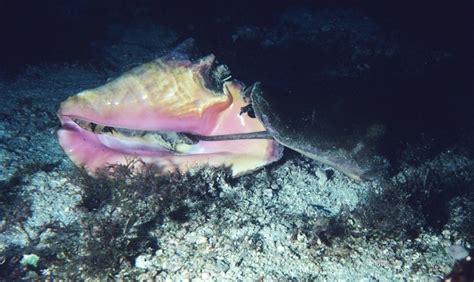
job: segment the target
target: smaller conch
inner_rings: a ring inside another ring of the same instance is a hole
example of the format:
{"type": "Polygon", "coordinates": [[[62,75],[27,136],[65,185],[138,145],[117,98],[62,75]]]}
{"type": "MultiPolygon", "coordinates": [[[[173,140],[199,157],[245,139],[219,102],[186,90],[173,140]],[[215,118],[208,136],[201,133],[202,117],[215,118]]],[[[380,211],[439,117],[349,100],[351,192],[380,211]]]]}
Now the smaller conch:
{"type": "Polygon", "coordinates": [[[192,40],[187,40],[169,55],[139,66],[100,87],[83,91],[61,103],[58,115],[62,126],[58,133],[59,142],[65,152],[76,165],[84,168],[92,174],[99,168],[112,164],[126,164],[132,159],[140,159],[141,163],[156,165],[164,173],[178,170],[183,172],[197,166],[225,166],[230,167],[234,176],[255,170],[279,159],[282,154],[282,146],[266,134],[259,134],[266,130],[261,121],[245,111],[249,104],[249,98],[244,95],[244,84],[235,80],[219,78],[214,67],[214,55],[209,55],[196,61],[191,61],[185,51],[192,46],[192,40]]]}

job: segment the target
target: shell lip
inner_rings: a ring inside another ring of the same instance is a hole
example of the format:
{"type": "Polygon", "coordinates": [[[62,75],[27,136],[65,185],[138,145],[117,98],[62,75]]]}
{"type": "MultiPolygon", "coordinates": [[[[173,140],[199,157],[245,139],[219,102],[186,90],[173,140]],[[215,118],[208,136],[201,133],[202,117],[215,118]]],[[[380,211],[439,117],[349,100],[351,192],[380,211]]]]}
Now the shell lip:
{"type": "Polygon", "coordinates": [[[188,153],[184,148],[197,144],[199,141],[189,137],[184,133],[167,131],[149,131],[137,130],[126,128],[121,128],[104,125],[102,125],[76,117],[59,115],[62,125],[60,130],[73,131],[81,135],[92,134],[96,137],[91,145],[101,145],[113,150],[125,153],[130,153],[127,151],[132,151],[136,153],[151,154],[155,153],[173,155],[180,155],[188,153]],[[141,137],[153,134],[161,137],[156,143],[146,146],[143,144],[140,145],[141,137]],[[134,144],[130,144],[130,140],[119,140],[124,139],[137,139],[134,144]]]}
{"type": "MultiPolygon", "coordinates": [[[[59,116],[62,125],[61,129],[85,133],[86,132],[92,133],[98,136],[103,135],[102,138],[98,138],[99,142],[108,147],[103,141],[109,140],[111,139],[107,135],[120,135],[128,137],[142,137],[148,134],[167,135],[169,140],[171,138],[183,148],[183,146],[193,146],[201,141],[212,142],[216,142],[233,140],[254,139],[274,139],[267,131],[261,131],[241,133],[217,135],[201,135],[188,132],[166,131],[154,131],[136,130],[129,128],[122,128],[102,125],[76,117],[60,115],[59,116]]],[[[180,154],[187,153],[168,146],[162,146],[167,144],[163,143],[152,151],[156,151],[158,147],[158,151],[163,152],[168,152],[172,154],[180,154]]],[[[119,150],[121,148],[114,148],[119,150]]]]}

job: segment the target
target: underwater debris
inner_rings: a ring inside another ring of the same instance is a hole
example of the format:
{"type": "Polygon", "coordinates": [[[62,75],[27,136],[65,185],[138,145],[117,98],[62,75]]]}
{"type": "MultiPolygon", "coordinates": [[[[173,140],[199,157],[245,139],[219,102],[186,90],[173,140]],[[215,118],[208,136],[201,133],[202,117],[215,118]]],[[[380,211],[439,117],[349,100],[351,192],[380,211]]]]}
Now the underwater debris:
{"type": "Polygon", "coordinates": [[[53,249],[58,253],[62,254],[62,259],[55,259],[55,268],[69,277],[80,279],[87,277],[98,278],[111,278],[120,271],[127,270],[133,271],[134,260],[141,254],[153,252],[161,248],[159,241],[160,224],[167,218],[181,222],[185,222],[205,210],[208,204],[218,197],[222,183],[231,180],[231,170],[223,168],[217,170],[208,168],[186,173],[175,173],[164,176],[159,173],[159,168],[155,166],[145,166],[141,173],[134,173],[133,168],[133,159],[128,164],[110,165],[99,170],[95,178],[88,175],[85,171],[77,169],[74,178],[74,182],[83,189],[82,194],[82,201],[79,206],[84,213],[79,226],[72,225],[61,229],[54,238],[49,240],[53,249]]]}
{"type": "Polygon", "coordinates": [[[394,185],[387,182],[381,191],[370,190],[365,203],[356,208],[354,212],[355,217],[360,221],[361,225],[367,229],[369,238],[377,234],[387,238],[394,238],[405,237],[416,238],[421,230],[420,228],[426,224],[422,213],[418,210],[410,205],[409,201],[410,195],[410,189],[406,187],[394,185]]]}
{"type": "Polygon", "coordinates": [[[474,214],[474,194],[471,189],[473,182],[473,162],[456,154],[443,154],[416,167],[408,165],[402,168],[401,172],[389,180],[382,181],[379,189],[370,189],[364,204],[355,209],[355,214],[362,224],[373,235],[380,233],[384,237],[393,238],[398,237],[415,238],[424,230],[429,230],[435,233],[440,233],[446,228],[456,230],[469,241],[473,238],[472,229],[474,222],[472,215],[474,214]]]}

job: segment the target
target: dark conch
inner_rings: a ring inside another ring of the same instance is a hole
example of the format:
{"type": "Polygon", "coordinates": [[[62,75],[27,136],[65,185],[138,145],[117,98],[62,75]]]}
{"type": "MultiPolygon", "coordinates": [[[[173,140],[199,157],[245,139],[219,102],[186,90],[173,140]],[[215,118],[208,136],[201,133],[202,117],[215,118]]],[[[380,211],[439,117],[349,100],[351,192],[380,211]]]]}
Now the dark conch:
{"type": "Polygon", "coordinates": [[[255,115],[262,121],[270,135],[282,145],[306,156],[329,166],[341,172],[351,178],[358,181],[375,179],[381,170],[367,167],[363,168],[352,158],[348,152],[340,152],[327,150],[323,150],[309,140],[304,138],[300,138],[287,130],[287,127],[272,110],[268,101],[264,97],[259,83],[255,83],[251,92],[252,102],[255,115]]]}

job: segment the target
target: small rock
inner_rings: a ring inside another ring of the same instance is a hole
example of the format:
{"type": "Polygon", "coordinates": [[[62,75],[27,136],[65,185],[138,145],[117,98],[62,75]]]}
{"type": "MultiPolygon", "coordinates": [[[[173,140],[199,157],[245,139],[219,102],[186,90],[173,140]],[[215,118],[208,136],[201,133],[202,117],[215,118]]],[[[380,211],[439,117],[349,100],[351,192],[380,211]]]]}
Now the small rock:
{"type": "Polygon", "coordinates": [[[37,255],[33,254],[25,254],[21,260],[20,263],[24,266],[30,266],[37,267],[38,262],[40,258],[37,255]]]}
{"type": "Polygon", "coordinates": [[[151,268],[153,264],[152,265],[151,256],[149,255],[139,255],[135,260],[135,267],[142,269],[147,269],[151,268]]]}

